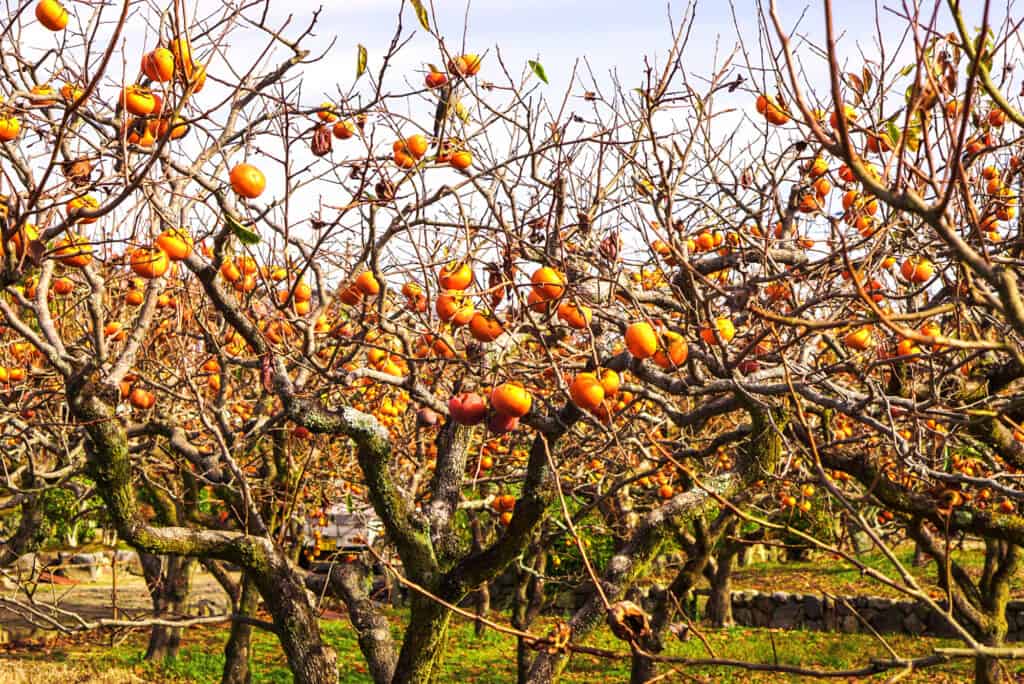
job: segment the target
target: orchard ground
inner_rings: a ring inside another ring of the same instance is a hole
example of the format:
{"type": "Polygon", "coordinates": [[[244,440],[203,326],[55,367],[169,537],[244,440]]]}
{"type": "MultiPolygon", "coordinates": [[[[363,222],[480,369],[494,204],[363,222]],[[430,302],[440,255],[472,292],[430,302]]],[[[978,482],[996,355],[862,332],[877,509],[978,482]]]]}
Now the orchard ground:
{"type": "MultiPolygon", "coordinates": [[[[93,632],[73,636],[35,635],[0,645],[0,681],[15,683],[62,683],[119,684],[133,682],[220,682],[227,625],[209,625],[186,629],[180,657],[174,662],[156,664],[142,660],[149,631],[93,632]]],[[[834,671],[862,667],[869,659],[890,657],[885,644],[902,657],[909,658],[929,654],[933,648],[958,646],[956,641],[884,634],[885,643],[870,635],[745,628],[716,629],[701,625],[697,626],[708,644],[695,636],[684,642],[671,637],[665,655],[692,658],[725,658],[757,663],[781,663],[834,671]]],[[[733,588],[847,595],[885,594],[876,583],[861,577],[860,572],[839,561],[823,571],[819,557],[805,562],[754,562],[735,571],[733,588]]],[[[491,630],[477,638],[470,620],[458,620],[449,634],[456,657],[447,658],[439,681],[493,684],[515,681],[515,639],[491,630]]],[[[338,649],[342,683],[371,682],[347,617],[327,610],[321,623],[328,641],[338,649]]],[[[575,655],[563,680],[573,684],[628,681],[629,661],[575,655]]],[[[254,638],[253,676],[255,682],[287,682],[293,681],[275,636],[258,630],[254,638]]],[[[97,617],[109,613],[110,577],[106,574],[97,581],[55,588],[65,604],[97,617]]],[[[686,681],[735,682],[822,681],[807,678],[726,668],[686,668],[686,681]]],[[[970,680],[972,662],[964,659],[908,676],[906,682],[959,682],[970,680]]],[[[131,615],[145,610],[145,590],[140,578],[118,573],[118,606],[131,615]]],[[[913,547],[904,545],[898,548],[897,558],[924,584],[938,593],[931,565],[913,566],[913,547]]],[[[203,571],[195,573],[193,598],[222,602],[215,581],[203,571]]],[[[624,645],[603,628],[582,643],[625,653],[624,645]]],[[[964,566],[980,573],[981,554],[970,546],[957,555],[964,566]]],[[[387,613],[396,637],[400,635],[408,615],[398,610],[387,613]]],[[[880,554],[865,553],[859,559],[880,570],[890,569],[880,554]]],[[[555,617],[545,617],[531,631],[542,634],[553,626],[555,617]]],[[[1024,677],[1024,666],[1007,661],[1007,674],[1024,677]]],[[[856,681],[885,681],[891,673],[856,681]]],[[[1013,596],[1024,596],[1024,587],[1015,584],[1013,596]]],[[[674,673],[666,681],[683,681],[684,674],[674,673]]],[[[505,623],[501,614],[494,612],[490,618],[505,623]]]]}

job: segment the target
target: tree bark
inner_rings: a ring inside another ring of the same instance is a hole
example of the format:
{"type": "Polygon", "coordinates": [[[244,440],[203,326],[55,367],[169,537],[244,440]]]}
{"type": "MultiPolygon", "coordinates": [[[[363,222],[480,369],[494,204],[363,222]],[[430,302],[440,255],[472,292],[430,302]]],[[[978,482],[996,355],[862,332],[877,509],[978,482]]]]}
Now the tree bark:
{"type": "MultiPolygon", "coordinates": [[[[145,553],[139,553],[146,583],[151,597],[154,617],[165,618],[185,614],[191,586],[191,574],[193,559],[167,555],[161,556],[145,553]]],[[[155,661],[172,660],[176,658],[180,647],[182,628],[163,625],[154,625],[151,629],[145,659],[155,661]]]]}
{"type": "MultiPolygon", "coordinates": [[[[734,622],[732,613],[731,592],[731,581],[735,558],[742,548],[742,544],[726,540],[723,545],[717,557],[717,566],[713,575],[706,613],[713,626],[720,628],[733,626],[734,622]]],[[[725,533],[727,537],[735,532],[735,524],[729,526],[725,533]]]]}
{"type": "MultiPolygon", "coordinates": [[[[251,637],[253,626],[249,623],[243,621],[235,620],[232,624],[228,640],[225,647],[225,660],[222,672],[222,684],[250,684],[251,680],[250,660],[251,656],[251,637]]],[[[248,617],[254,615],[258,607],[259,596],[252,582],[244,574],[240,580],[241,590],[239,598],[235,607],[235,613],[241,617],[248,617]]]]}
{"type": "Polygon", "coordinates": [[[85,448],[88,472],[122,538],[140,552],[214,558],[230,561],[246,568],[259,591],[270,614],[296,684],[336,684],[338,677],[335,651],[322,641],[317,616],[301,580],[283,552],[266,536],[168,526],[149,525],[140,514],[133,477],[133,468],[126,429],[113,412],[120,396],[117,387],[100,386],[80,376],[68,382],[67,397],[69,407],[86,432],[85,448]]]}
{"type": "Polygon", "coordinates": [[[410,619],[404,638],[392,684],[431,684],[438,681],[441,654],[446,637],[451,615],[450,611],[429,598],[415,592],[411,597],[410,619]]]}
{"type": "Polygon", "coordinates": [[[356,631],[359,645],[375,684],[387,684],[392,681],[395,672],[397,656],[394,642],[387,619],[377,607],[367,592],[367,579],[368,569],[361,562],[331,566],[330,576],[311,574],[306,577],[306,587],[318,594],[329,593],[345,603],[352,626],[356,631]]]}

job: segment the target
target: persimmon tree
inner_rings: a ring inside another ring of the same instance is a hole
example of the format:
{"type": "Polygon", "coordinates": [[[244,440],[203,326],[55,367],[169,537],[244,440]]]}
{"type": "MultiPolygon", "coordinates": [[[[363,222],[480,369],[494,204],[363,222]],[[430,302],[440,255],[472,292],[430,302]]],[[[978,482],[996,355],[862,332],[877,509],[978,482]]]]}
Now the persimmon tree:
{"type": "MultiPolygon", "coordinates": [[[[253,627],[275,631],[297,682],[337,681],[336,655],[317,624],[317,596],[343,599],[375,682],[436,682],[450,622],[466,600],[516,563],[521,587],[509,627],[478,611],[478,625],[517,635],[520,682],[552,682],[591,630],[606,620],[625,649],[595,654],[633,660],[633,681],[651,680],[658,666],[692,665],[661,653],[678,608],[706,574],[721,577],[716,601],[728,601],[728,564],[742,524],[860,563],[813,520],[841,515],[892,561],[891,570],[861,569],[946,616],[965,648],[873,661],[847,673],[708,659],[713,664],[835,676],[929,666],[949,657],[975,657],[978,682],[999,680],[1009,583],[1018,561],[1021,360],[1016,214],[1020,113],[1005,93],[1013,20],[963,16],[956,2],[904,17],[906,49],[842,63],[830,2],[822,3],[827,40],[815,51],[796,44],[774,6],[762,8],[760,57],[741,46],[698,78],[684,70],[692,7],[634,90],[573,73],[565,99],[546,100],[544,67],[449,49],[428,6],[412,2],[384,55],[356,54],[355,81],[309,100],[301,76],[317,16],[304,28],[268,24],[265,1],[191,17],[178,5],[87,8],[48,1],[22,6],[5,27],[0,133],[3,168],[2,365],[6,491],[22,516],[0,559],[7,565],[38,542],[45,494],[87,476],[121,539],[169,569],[197,559],[224,584],[234,604],[224,681],[247,681],[248,637],[253,627]],[[377,558],[411,593],[402,643],[394,644],[383,611],[365,593],[365,559],[335,558],[325,574],[302,571],[306,523],[343,499],[372,506],[394,558],[377,558]],[[542,586],[568,547],[593,590],[579,611],[547,633],[534,632],[542,586]],[[899,563],[884,533],[898,529],[934,559],[949,611],[899,563]],[[627,596],[655,579],[657,561],[671,547],[685,552],[649,617],[627,596]],[[397,76],[389,66],[414,29],[436,44],[437,64],[397,76]],[[985,542],[985,572],[974,578],[949,553],[947,540],[963,532],[985,542]],[[612,548],[600,566],[580,527],[595,527],[612,548]],[[804,76],[799,59],[822,59],[829,78],[820,84],[804,76]],[[243,35],[266,44],[255,59],[229,46],[243,35]],[[27,36],[56,41],[35,55],[27,36]],[[272,622],[253,617],[261,599],[272,622]],[[144,45],[122,47],[145,30],[144,45]]],[[[182,588],[167,575],[150,624],[173,631],[195,621],[170,619],[182,588]]]]}

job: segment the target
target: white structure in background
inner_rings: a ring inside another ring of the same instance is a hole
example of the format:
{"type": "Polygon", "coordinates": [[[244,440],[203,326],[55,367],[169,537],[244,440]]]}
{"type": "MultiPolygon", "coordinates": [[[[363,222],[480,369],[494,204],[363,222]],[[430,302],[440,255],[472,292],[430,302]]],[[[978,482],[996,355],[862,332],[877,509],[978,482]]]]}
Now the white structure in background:
{"type": "Polygon", "coordinates": [[[304,532],[307,538],[313,540],[313,544],[319,553],[323,555],[338,551],[349,551],[356,552],[364,550],[373,543],[382,530],[383,525],[371,507],[350,509],[347,502],[331,505],[326,510],[324,516],[311,519],[306,522],[304,532]],[[315,532],[319,532],[319,539],[316,538],[315,532]]]}

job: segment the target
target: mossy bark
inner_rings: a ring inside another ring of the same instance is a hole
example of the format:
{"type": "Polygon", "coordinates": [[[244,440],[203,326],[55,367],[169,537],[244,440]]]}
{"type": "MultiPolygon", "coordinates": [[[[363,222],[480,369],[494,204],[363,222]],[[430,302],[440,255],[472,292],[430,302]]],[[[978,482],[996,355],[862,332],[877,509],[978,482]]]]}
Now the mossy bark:
{"type": "MultiPolygon", "coordinates": [[[[250,662],[251,658],[251,636],[253,628],[251,624],[243,621],[235,620],[232,624],[228,640],[225,647],[225,659],[221,680],[222,684],[250,684],[251,680],[250,662]]],[[[248,617],[254,615],[258,607],[259,597],[254,585],[244,574],[240,580],[241,592],[235,610],[236,614],[241,617],[248,617]]]]}
{"type": "Polygon", "coordinates": [[[442,681],[439,677],[440,662],[451,616],[450,611],[429,598],[417,593],[412,595],[411,604],[410,619],[404,638],[392,684],[431,684],[442,681]]]}
{"type": "Polygon", "coordinates": [[[268,537],[176,527],[151,526],[140,516],[133,479],[133,469],[126,431],[113,409],[119,399],[117,387],[105,388],[80,379],[68,384],[68,402],[74,416],[83,426],[87,435],[85,446],[88,473],[93,480],[121,537],[140,552],[216,558],[240,565],[248,571],[272,616],[279,639],[297,684],[336,684],[338,677],[335,652],[322,641],[316,614],[300,579],[282,552],[268,537]]]}

